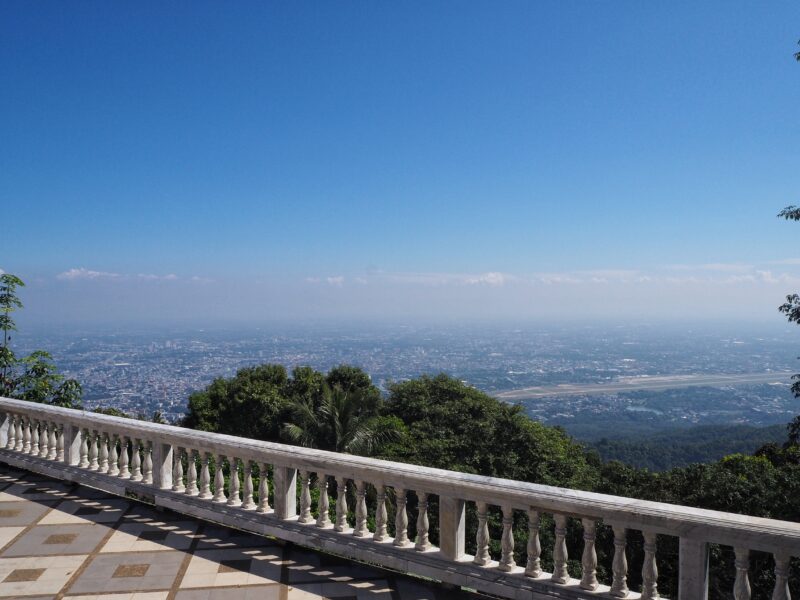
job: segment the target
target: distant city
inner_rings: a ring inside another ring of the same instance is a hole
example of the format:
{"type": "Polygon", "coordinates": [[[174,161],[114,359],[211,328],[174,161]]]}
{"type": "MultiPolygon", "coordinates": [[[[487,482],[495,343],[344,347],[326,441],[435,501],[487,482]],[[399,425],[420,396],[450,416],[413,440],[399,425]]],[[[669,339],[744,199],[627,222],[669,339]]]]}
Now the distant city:
{"type": "Polygon", "coordinates": [[[785,327],[682,325],[573,326],[464,324],[444,326],[397,325],[375,326],[288,326],[205,330],[184,328],[151,332],[143,330],[91,333],[76,331],[20,335],[15,342],[18,352],[48,349],[63,373],[82,382],[85,406],[90,409],[100,406],[116,407],[128,413],[149,415],[158,410],[172,422],[184,415],[188,397],[218,377],[230,377],[242,366],[276,362],[290,368],[306,364],[323,371],[342,363],[361,366],[384,392],[391,383],[425,374],[448,373],[488,393],[522,405],[528,414],[545,423],[562,426],[578,438],[592,440],[613,432],[640,434],[678,426],[741,423],[764,425],[788,422],[800,409],[789,390],[791,373],[800,369],[800,331],[785,327]]]}

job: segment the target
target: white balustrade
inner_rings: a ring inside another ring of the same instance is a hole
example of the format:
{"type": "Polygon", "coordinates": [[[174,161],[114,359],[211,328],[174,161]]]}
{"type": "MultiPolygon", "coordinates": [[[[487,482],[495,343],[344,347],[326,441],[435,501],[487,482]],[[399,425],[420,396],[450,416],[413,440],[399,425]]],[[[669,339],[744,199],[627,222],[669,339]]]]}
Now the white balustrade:
{"type": "MultiPolygon", "coordinates": [[[[410,545],[408,534],[408,522],[406,490],[402,488],[395,488],[396,510],[395,524],[396,534],[393,542],[395,546],[406,547],[410,545]]],[[[344,509],[346,512],[346,504],[344,509]]]]}
{"type": "Polygon", "coordinates": [[[210,456],[208,452],[203,452],[201,459],[201,474],[199,499],[208,499],[213,497],[210,489],[210,481],[209,464],[210,456]]]}
{"type": "Polygon", "coordinates": [[[736,574],[734,586],[734,600],[750,600],[751,594],[751,590],[748,573],[749,567],[749,550],[745,548],[735,547],[735,564],[736,574]]]}
{"type": "Polygon", "coordinates": [[[108,443],[106,435],[102,432],[97,435],[99,447],[98,460],[99,464],[98,469],[101,473],[108,473],[109,465],[109,458],[108,443]]]}
{"type": "Polygon", "coordinates": [[[568,582],[570,578],[568,572],[567,564],[568,558],[568,553],[566,541],[567,527],[567,517],[562,514],[554,514],[555,524],[555,541],[553,554],[554,566],[554,570],[551,579],[554,583],[564,584],[568,582]]]}
{"type": "Polygon", "coordinates": [[[426,492],[417,492],[418,502],[417,534],[415,546],[415,550],[422,552],[429,550],[432,546],[429,540],[428,496],[426,492]]]}
{"type": "Polygon", "coordinates": [[[130,444],[130,438],[126,436],[120,436],[119,469],[119,477],[122,479],[131,479],[131,473],[129,467],[129,452],[128,448],[130,444]]]}
{"type": "Polygon", "coordinates": [[[223,455],[218,455],[215,464],[214,489],[213,501],[219,503],[227,504],[227,499],[224,487],[224,480],[223,467],[225,456],[223,455]]]}
{"type": "Polygon", "coordinates": [[[626,553],[627,537],[627,532],[624,526],[613,526],[614,538],[614,554],[612,566],[612,575],[613,577],[610,592],[612,596],[623,598],[627,596],[629,592],[627,584],[627,577],[628,569],[626,553]]]}
{"type": "Polygon", "coordinates": [[[259,499],[257,508],[257,512],[262,513],[266,513],[270,510],[269,497],[269,489],[268,468],[267,464],[262,462],[259,467],[259,499]]]}
{"type": "Polygon", "coordinates": [[[657,538],[656,533],[649,531],[644,531],[644,558],[642,572],[642,591],[641,596],[642,600],[654,600],[659,598],[657,587],[657,581],[658,573],[656,561],[656,542],[657,538]]]}
{"type": "Polygon", "coordinates": [[[242,501],[240,497],[239,461],[237,458],[231,458],[229,462],[229,497],[227,503],[228,506],[234,507],[238,507],[242,505],[242,501]]]}
{"type": "Polygon", "coordinates": [[[313,521],[311,513],[310,475],[308,471],[302,470],[301,469],[299,477],[301,486],[300,507],[299,523],[309,523],[313,521]]]}
{"type": "Polygon", "coordinates": [[[476,553],[473,561],[475,565],[485,566],[491,563],[489,548],[490,537],[488,525],[488,505],[484,502],[477,502],[477,512],[478,524],[476,538],[476,553]]]}
{"type": "Polygon", "coordinates": [[[318,516],[316,523],[317,527],[326,528],[330,526],[330,513],[328,491],[328,477],[323,473],[317,473],[317,485],[319,493],[318,516]]]}
{"type": "Polygon", "coordinates": [[[199,490],[197,480],[197,473],[196,452],[189,448],[186,449],[187,465],[187,480],[185,493],[190,496],[199,496],[199,490]]]}
{"type": "Polygon", "coordinates": [[[539,536],[540,520],[540,513],[531,507],[528,511],[528,534],[527,555],[528,555],[525,573],[528,577],[537,578],[541,576],[541,545],[539,536]]]}
{"type": "Polygon", "coordinates": [[[356,481],[356,508],[355,515],[356,525],[352,535],[358,537],[366,537],[369,533],[367,523],[366,490],[366,483],[363,481],[356,481]]]}
{"type": "Polygon", "coordinates": [[[377,491],[376,504],[375,531],[373,537],[375,541],[380,542],[384,541],[388,537],[387,526],[386,491],[386,487],[382,484],[379,484],[375,487],[377,491]]]}
{"type": "Polygon", "coordinates": [[[335,522],[334,530],[338,532],[347,532],[349,528],[347,520],[348,511],[347,498],[347,479],[343,477],[339,477],[337,480],[337,498],[335,522]]]}
{"type": "Polygon", "coordinates": [[[512,571],[516,565],[514,557],[514,541],[512,528],[513,526],[513,509],[509,506],[503,506],[502,511],[503,515],[502,520],[503,530],[501,540],[501,557],[499,563],[499,569],[502,571],[512,571]]]}
{"type": "Polygon", "coordinates": [[[243,466],[243,472],[244,484],[243,491],[242,508],[245,510],[253,510],[257,508],[254,500],[254,492],[252,476],[252,465],[249,460],[245,460],[243,466]]]}
{"type": "Polygon", "coordinates": [[[750,551],[772,552],[775,560],[773,600],[788,600],[791,557],[800,557],[800,524],[637,500],[453,472],[196,431],[80,411],[0,398],[0,461],[121,494],[130,493],[195,517],[210,519],[363,560],[467,586],[496,596],[545,598],[626,597],[658,599],[657,535],[674,536],[680,539],[679,599],[694,600],[705,595],[709,543],[735,548],[735,582],[730,592],[735,600],[750,600],[750,551]],[[630,531],[640,531],[644,538],[641,593],[629,591],[627,543],[630,531]],[[608,580],[598,580],[598,522],[613,530],[613,558],[608,580]],[[571,579],[567,570],[569,527],[581,520],[583,540],[580,580],[571,579]],[[543,572],[540,534],[543,514],[554,520],[553,573],[543,572]],[[527,514],[527,558],[523,569],[515,563],[514,514],[527,514]],[[499,562],[490,559],[489,507],[500,507],[502,514],[499,562]],[[464,504],[475,505],[477,520],[475,556],[465,556],[464,504]],[[409,491],[416,497],[415,540],[409,538],[409,491]],[[312,517],[312,475],[319,495],[316,519],[312,517]],[[329,484],[336,484],[335,516],[331,517],[329,484]],[[389,536],[389,506],[394,502],[394,539],[389,536]],[[440,513],[432,533],[429,511],[438,504],[440,513]],[[368,529],[368,512],[374,509],[375,531],[368,529]],[[355,492],[355,505],[349,506],[348,483],[355,492]],[[442,541],[439,549],[431,544],[432,534],[442,541]],[[274,487],[274,510],[270,503],[270,486],[274,487]]]}
{"type": "Polygon", "coordinates": [[[581,564],[582,564],[582,575],[580,587],[584,589],[594,591],[600,586],[596,576],[597,558],[595,547],[596,523],[593,519],[582,519],[584,547],[581,564]]]}

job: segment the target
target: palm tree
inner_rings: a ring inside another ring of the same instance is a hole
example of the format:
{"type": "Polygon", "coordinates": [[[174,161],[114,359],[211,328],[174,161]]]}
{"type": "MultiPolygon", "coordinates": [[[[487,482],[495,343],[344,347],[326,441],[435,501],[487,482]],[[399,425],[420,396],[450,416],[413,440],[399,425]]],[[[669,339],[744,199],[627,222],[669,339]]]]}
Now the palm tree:
{"type": "Polygon", "coordinates": [[[312,399],[298,398],[293,401],[289,411],[290,421],[284,424],[283,434],[286,439],[302,446],[344,453],[367,455],[373,454],[384,443],[395,439],[399,433],[393,425],[380,422],[376,411],[367,409],[364,394],[358,390],[345,391],[339,386],[330,387],[324,386],[320,402],[316,405],[312,399]]]}

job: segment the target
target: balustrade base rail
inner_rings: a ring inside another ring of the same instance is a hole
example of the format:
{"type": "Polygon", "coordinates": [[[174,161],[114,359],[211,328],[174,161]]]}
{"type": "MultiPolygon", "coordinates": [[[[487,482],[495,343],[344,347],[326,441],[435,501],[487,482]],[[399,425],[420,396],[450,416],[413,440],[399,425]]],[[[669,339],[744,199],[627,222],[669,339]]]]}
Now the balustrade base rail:
{"type": "MultiPolygon", "coordinates": [[[[416,551],[413,546],[397,547],[390,536],[381,542],[375,542],[372,537],[345,537],[334,531],[332,523],[329,528],[318,528],[312,523],[299,523],[297,517],[282,519],[271,513],[263,514],[215,504],[210,508],[206,500],[156,488],[145,483],[112,478],[107,475],[0,448],[0,463],[59,479],[84,485],[117,495],[136,498],[176,512],[248,532],[273,537],[321,552],[325,552],[356,561],[388,568],[406,574],[415,575],[497,596],[519,600],[585,599],[612,598],[609,586],[600,586],[595,592],[581,589],[579,579],[572,579],[565,584],[552,583],[545,577],[538,580],[525,576],[523,567],[515,567],[509,572],[498,571],[496,560],[483,566],[474,565],[472,555],[465,555],[456,561],[442,556],[440,550],[434,547],[424,552],[416,551]]],[[[639,593],[630,592],[624,598],[636,600],[641,597],[639,593]]]]}

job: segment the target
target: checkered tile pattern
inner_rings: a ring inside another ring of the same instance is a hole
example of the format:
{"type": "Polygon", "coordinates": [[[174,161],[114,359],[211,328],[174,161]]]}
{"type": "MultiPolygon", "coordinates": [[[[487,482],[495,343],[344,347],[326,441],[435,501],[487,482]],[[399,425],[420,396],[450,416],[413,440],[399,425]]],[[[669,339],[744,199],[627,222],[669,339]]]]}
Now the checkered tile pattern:
{"type": "Polygon", "coordinates": [[[461,600],[468,596],[398,575],[276,541],[214,525],[65,482],[57,481],[0,464],[0,599],[49,600],[286,600],[461,600]]]}

